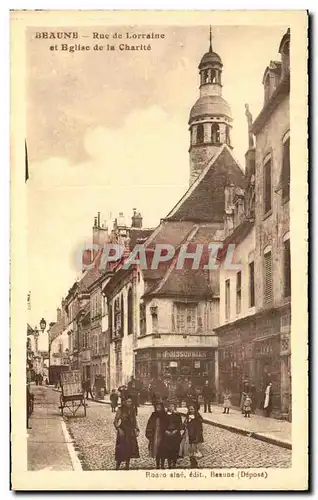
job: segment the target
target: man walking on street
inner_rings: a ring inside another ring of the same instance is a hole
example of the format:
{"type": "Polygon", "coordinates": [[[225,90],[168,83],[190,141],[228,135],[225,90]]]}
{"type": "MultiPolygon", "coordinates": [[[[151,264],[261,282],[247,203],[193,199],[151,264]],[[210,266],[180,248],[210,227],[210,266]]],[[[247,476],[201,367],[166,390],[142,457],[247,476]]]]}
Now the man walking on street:
{"type": "Polygon", "coordinates": [[[92,393],[91,385],[91,381],[89,377],[83,384],[84,392],[86,392],[86,398],[87,400],[90,393],[91,399],[94,399],[94,397],[92,393]]]}
{"type": "Polygon", "coordinates": [[[205,384],[202,391],[202,394],[204,402],[204,413],[208,412],[211,413],[211,403],[213,396],[213,392],[208,380],[206,380],[205,384]]]}

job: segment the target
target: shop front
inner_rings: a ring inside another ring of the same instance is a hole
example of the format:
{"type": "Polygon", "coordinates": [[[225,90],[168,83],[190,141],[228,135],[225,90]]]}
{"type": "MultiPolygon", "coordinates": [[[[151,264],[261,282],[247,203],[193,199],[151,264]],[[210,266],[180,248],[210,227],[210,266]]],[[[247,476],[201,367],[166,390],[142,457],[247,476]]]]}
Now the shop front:
{"type": "Polygon", "coordinates": [[[141,379],[146,386],[154,379],[162,379],[167,381],[170,385],[175,386],[178,379],[185,383],[191,381],[199,390],[204,384],[205,380],[209,380],[211,384],[215,384],[215,348],[206,348],[202,349],[194,348],[173,349],[155,348],[149,348],[136,351],[136,374],[137,378],[141,379]]]}
{"type": "Polygon", "coordinates": [[[256,409],[263,410],[265,390],[268,383],[272,382],[272,416],[278,416],[289,419],[291,409],[290,380],[290,352],[286,347],[286,327],[282,335],[281,324],[282,312],[277,310],[263,311],[255,315],[241,319],[229,325],[225,325],[217,329],[219,337],[219,368],[220,388],[222,392],[226,387],[232,391],[232,405],[239,406],[241,393],[245,382],[254,395],[256,409]],[[281,347],[285,345],[285,351],[281,347]]]}

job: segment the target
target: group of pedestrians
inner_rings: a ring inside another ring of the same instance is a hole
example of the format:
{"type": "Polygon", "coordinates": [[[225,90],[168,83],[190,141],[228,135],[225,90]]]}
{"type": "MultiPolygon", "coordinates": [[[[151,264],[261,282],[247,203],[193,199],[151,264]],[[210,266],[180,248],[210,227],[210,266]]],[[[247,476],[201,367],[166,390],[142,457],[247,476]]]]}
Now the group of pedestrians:
{"type": "MultiPolygon", "coordinates": [[[[162,401],[156,401],[154,405],[154,410],[150,416],[146,426],[145,435],[148,441],[148,446],[149,456],[155,460],[155,465],[157,469],[164,469],[166,461],[169,468],[175,468],[177,463],[178,458],[190,457],[190,467],[194,468],[198,466],[198,458],[203,457],[201,446],[203,442],[203,419],[199,412],[196,404],[189,404],[188,408],[188,412],[183,422],[180,414],[176,413],[176,404],[172,402],[164,404],[162,401]]],[[[123,462],[128,471],[131,458],[139,458],[138,436],[140,432],[137,421],[135,407],[131,396],[129,394],[117,410],[114,421],[114,425],[117,431],[115,451],[116,470],[118,470],[123,462]]]]}
{"type": "MultiPolygon", "coordinates": [[[[255,384],[249,385],[248,380],[244,380],[242,388],[240,402],[240,408],[242,413],[245,417],[250,418],[251,414],[255,414],[257,406],[257,390],[255,384]]],[[[268,382],[262,398],[260,408],[263,410],[266,417],[270,417],[272,409],[272,383],[268,382]]]]}

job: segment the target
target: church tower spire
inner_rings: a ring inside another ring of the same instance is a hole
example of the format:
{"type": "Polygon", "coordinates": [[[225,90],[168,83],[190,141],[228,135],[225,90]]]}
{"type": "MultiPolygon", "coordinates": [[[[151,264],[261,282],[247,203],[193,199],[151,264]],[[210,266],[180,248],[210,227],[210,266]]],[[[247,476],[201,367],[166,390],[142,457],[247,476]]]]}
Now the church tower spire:
{"type": "Polygon", "coordinates": [[[212,47],[212,28],[210,24],[210,39],[209,52],[211,53],[213,52],[212,47]]]}
{"type": "Polygon", "coordinates": [[[213,51],[212,44],[212,29],[210,25],[209,38],[209,50],[203,56],[198,66],[200,78],[200,96],[192,108],[189,116],[190,144],[189,154],[190,156],[190,186],[205,167],[210,160],[224,143],[231,147],[230,133],[232,120],[230,107],[226,101],[222,98],[222,74],[223,64],[219,55],[213,51]]]}

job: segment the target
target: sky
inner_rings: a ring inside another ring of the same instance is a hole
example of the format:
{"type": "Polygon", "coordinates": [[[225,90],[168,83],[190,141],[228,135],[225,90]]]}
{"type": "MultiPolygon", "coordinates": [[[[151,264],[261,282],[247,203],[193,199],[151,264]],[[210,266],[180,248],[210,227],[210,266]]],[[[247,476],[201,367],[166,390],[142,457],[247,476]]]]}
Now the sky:
{"type": "MultiPolygon", "coordinates": [[[[152,49],[148,51],[54,51],[48,47],[62,41],[35,39],[35,32],[43,28],[29,29],[26,38],[27,62],[27,136],[30,177],[26,185],[28,205],[28,280],[31,293],[31,309],[29,313],[29,323],[35,326],[43,316],[48,322],[56,320],[56,309],[80,272],[77,255],[83,244],[91,242],[93,220],[99,210],[102,219],[109,223],[122,211],[129,224],[133,207],[142,212],[144,227],[155,227],[179,200],[188,187],[189,175],[189,140],[188,121],[190,109],[199,97],[198,63],[209,46],[209,25],[192,27],[128,26],[81,28],[70,27],[70,31],[79,31],[82,37],[80,44],[90,45],[112,43],[107,40],[92,40],[92,32],[113,33],[163,33],[164,39],[150,40],[152,49]]],[[[270,60],[279,60],[278,47],[287,27],[223,26],[213,27],[213,50],[219,54],[223,62],[222,95],[231,107],[233,120],[232,141],[234,155],[244,169],[244,157],[248,144],[247,125],[244,106],[247,102],[255,120],[263,105],[262,77],[270,60]]],[[[146,44],[150,41],[124,40],[125,44],[146,44]]],[[[65,40],[70,45],[78,44],[80,40],[65,40]]]]}

